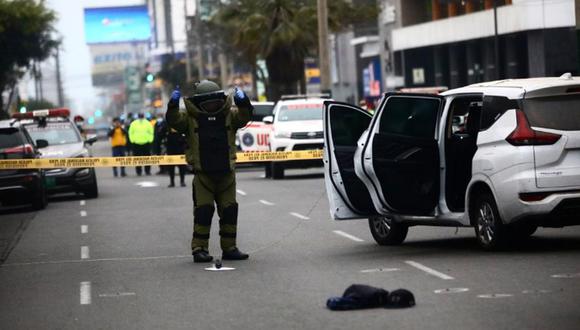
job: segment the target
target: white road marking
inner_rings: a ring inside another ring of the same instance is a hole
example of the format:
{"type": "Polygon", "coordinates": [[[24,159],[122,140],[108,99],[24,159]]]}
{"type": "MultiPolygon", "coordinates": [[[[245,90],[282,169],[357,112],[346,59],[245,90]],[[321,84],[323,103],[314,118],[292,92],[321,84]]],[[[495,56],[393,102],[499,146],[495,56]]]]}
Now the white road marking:
{"type": "Polygon", "coordinates": [[[81,225],[81,233],[84,234],[88,233],[88,225],[81,225]]]}
{"type": "Polygon", "coordinates": [[[87,305],[91,304],[91,282],[86,281],[88,282],[81,282],[80,285],[80,304],[83,305],[87,305]]]}
{"type": "Polygon", "coordinates": [[[525,294],[543,294],[550,293],[553,291],[551,290],[540,289],[536,290],[523,290],[522,293],[525,294]]]}
{"type": "Polygon", "coordinates": [[[259,200],[259,202],[265,205],[269,206],[273,206],[276,204],[271,202],[270,202],[266,200],[259,200]]]}
{"type": "Polygon", "coordinates": [[[295,212],[290,212],[289,214],[300,219],[307,220],[311,219],[308,217],[295,212]]]}
{"type": "Polygon", "coordinates": [[[207,271],[217,272],[222,271],[232,271],[236,269],[231,267],[226,267],[216,268],[215,265],[214,266],[206,268],[204,269],[207,271]]]}
{"type": "Polygon", "coordinates": [[[359,272],[363,273],[367,273],[384,272],[392,272],[401,270],[398,268],[377,268],[375,269],[370,269],[362,270],[359,272]]]}
{"type": "Polygon", "coordinates": [[[81,211],[80,212],[80,216],[82,217],[86,217],[87,215],[87,211],[83,210],[81,211]]]}
{"type": "Polygon", "coordinates": [[[151,181],[144,181],[136,183],[136,185],[141,187],[144,188],[156,187],[159,186],[159,183],[151,181]]]}
{"type": "Polygon", "coordinates": [[[434,293],[438,294],[442,294],[459,293],[467,292],[471,289],[467,288],[448,288],[444,289],[434,290],[434,293]]]}
{"type": "Polygon", "coordinates": [[[13,263],[3,264],[2,267],[10,267],[27,266],[44,265],[67,264],[83,263],[90,262],[90,263],[97,262],[105,262],[109,261],[112,262],[135,261],[161,260],[170,259],[191,259],[191,255],[176,255],[174,256],[166,256],[144,257],[113,258],[90,259],[82,260],[68,260],[46,261],[37,262],[17,263],[13,263]]]}
{"type": "Polygon", "coordinates": [[[81,246],[81,259],[89,259],[90,257],[89,247],[87,246],[81,246]]]}
{"type": "Polygon", "coordinates": [[[333,232],[338,235],[349,239],[356,242],[364,242],[364,240],[362,239],[347,233],[339,230],[334,230],[333,232]]]}
{"type": "Polygon", "coordinates": [[[102,298],[112,298],[130,296],[134,296],[137,294],[133,292],[119,292],[117,293],[107,293],[99,294],[98,296],[102,298]]]}
{"type": "Polygon", "coordinates": [[[504,294],[501,293],[497,294],[482,294],[477,296],[478,298],[489,299],[493,299],[504,298],[513,297],[513,294],[504,294]]]}
{"type": "Polygon", "coordinates": [[[563,278],[567,279],[574,278],[580,278],[580,273],[566,273],[564,274],[559,274],[551,275],[552,278],[563,278]]]}
{"type": "Polygon", "coordinates": [[[247,194],[247,193],[241,190],[237,189],[237,191],[236,189],[237,193],[243,196],[246,196],[247,194]]]}
{"type": "Polygon", "coordinates": [[[86,205],[86,201],[85,200],[81,200],[80,202],[80,206],[85,206],[86,205]]]}
{"type": "Polygon", "coordinates": [[[429,274],[437,277],[444,280],[452,280],[455,279],[451,276],[445,274],[433,269],[419,263],[412,261],[405,261],[405,263],[409,265],[425,272],[429,274]]]}

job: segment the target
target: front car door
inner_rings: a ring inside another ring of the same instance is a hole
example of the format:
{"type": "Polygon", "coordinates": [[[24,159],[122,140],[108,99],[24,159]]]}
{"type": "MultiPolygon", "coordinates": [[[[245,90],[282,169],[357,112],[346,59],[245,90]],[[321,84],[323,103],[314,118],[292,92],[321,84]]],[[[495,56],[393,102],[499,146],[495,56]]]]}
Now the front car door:
{"type": "Polygon", "coordinates": [[[432,215],[438,203],[440,183],[439,168],[439,150],[437,136],[440,117],[444,101],[443,97],[430,95],[404,94],[386,94],[374,118],[363,148],[357,156],[357,172],[369,191],[376,209],[382,214],[423,215],[432,215]]]}
{"type": "Polygon", "coordinates": [[[361,180],[357,177],[354,167],[354,156],[357,149],[357,143],[360,137],[368,128],[372,118],[371,114],[355,106],[344,103],[332,101],[325,101],[323,121],[324,127],[324,148],[325,182],[332,215],[334,219],[339,220],[369,217],[376,214],[369,192],[361,180]]]}

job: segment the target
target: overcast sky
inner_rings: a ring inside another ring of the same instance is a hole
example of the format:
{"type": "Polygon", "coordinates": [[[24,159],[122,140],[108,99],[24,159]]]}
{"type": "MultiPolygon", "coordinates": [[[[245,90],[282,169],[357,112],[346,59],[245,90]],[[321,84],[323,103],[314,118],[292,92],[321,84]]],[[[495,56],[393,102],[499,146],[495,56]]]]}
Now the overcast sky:
{"type": "Polygon", "coordinates": [[[63,79],[65,95],[72,101],[71,107],[74,112],[88,114],[94,110],[96,100],[95,91],[92,87],[91,82],[91,64],[88,47],[85,43],[84,32],[84,14],[83,9],[86,7],[111,7],[133,5],[146,3],[142,0],[84,0],[80,1],[72,0],[48,0],[47,5],[58,13],[58,19],[57,29],[63,39],[63,50],[61,59],[61,63],[63,67],[63,79]]]}

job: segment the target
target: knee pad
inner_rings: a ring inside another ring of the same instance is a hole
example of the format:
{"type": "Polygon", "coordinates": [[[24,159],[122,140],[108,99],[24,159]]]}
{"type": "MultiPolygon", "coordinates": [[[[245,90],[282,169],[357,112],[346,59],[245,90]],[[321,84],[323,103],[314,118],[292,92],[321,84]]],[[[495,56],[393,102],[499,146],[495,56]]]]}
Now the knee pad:
{"type": "Polygon", "coordinates": [[[234,203],[229,206],[223,209],[222,214],[222,218],[220,219],[220,223],[224,225],[237,225],[238,213],[238,203],[234,203]]]}
{"type": "Polygon", "coordinates": [[[213,216],[215,209],[213,205],[204,205],[202,206],[196,207],[194,210],[194,223],[205,226],[210,226],[213,216]]]}

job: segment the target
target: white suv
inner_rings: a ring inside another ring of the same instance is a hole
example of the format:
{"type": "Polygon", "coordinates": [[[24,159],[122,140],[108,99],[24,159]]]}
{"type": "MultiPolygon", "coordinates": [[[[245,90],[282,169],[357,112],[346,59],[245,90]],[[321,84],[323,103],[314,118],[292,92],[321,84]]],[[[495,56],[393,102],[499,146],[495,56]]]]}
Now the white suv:
{"type": "MultiPolygon", "coordinates": [[[[287,151],[323,149],[323,133],[322,110],[323,104],[325,100],[319,96],[311,98],[303,96],[297,96],[290,99],[283,99],[277,102],[274,109],[274,116],[264,117],[264,122],[273,124],[269,139],[271,151],[287,151]]],[[[302,168],[322,166],[321,160],[308,160],[309,161],[273,162],[271,165],[271,174],[274,179],[280,179],[284,177],[284,172],[285,168],[302,168]]]]}
{"type": "Polygon", "coordinates": [[[495,249],[512,239],[529,237],[539,227],[559,227],[580,224],[580,78],[565,75],[559,78],[507,80],[473,85],[449,91],[437,96],[413,94],[385,94],[374,116],[352,105],[327,101],[324,106],[325,178],[332,216],[335,220],[368,218],[372,235],[380,245],[401,244],[406,237],[409,226],[420,225],[449,226],[473,226],[479,243],[484,249],[495,249]]]}

